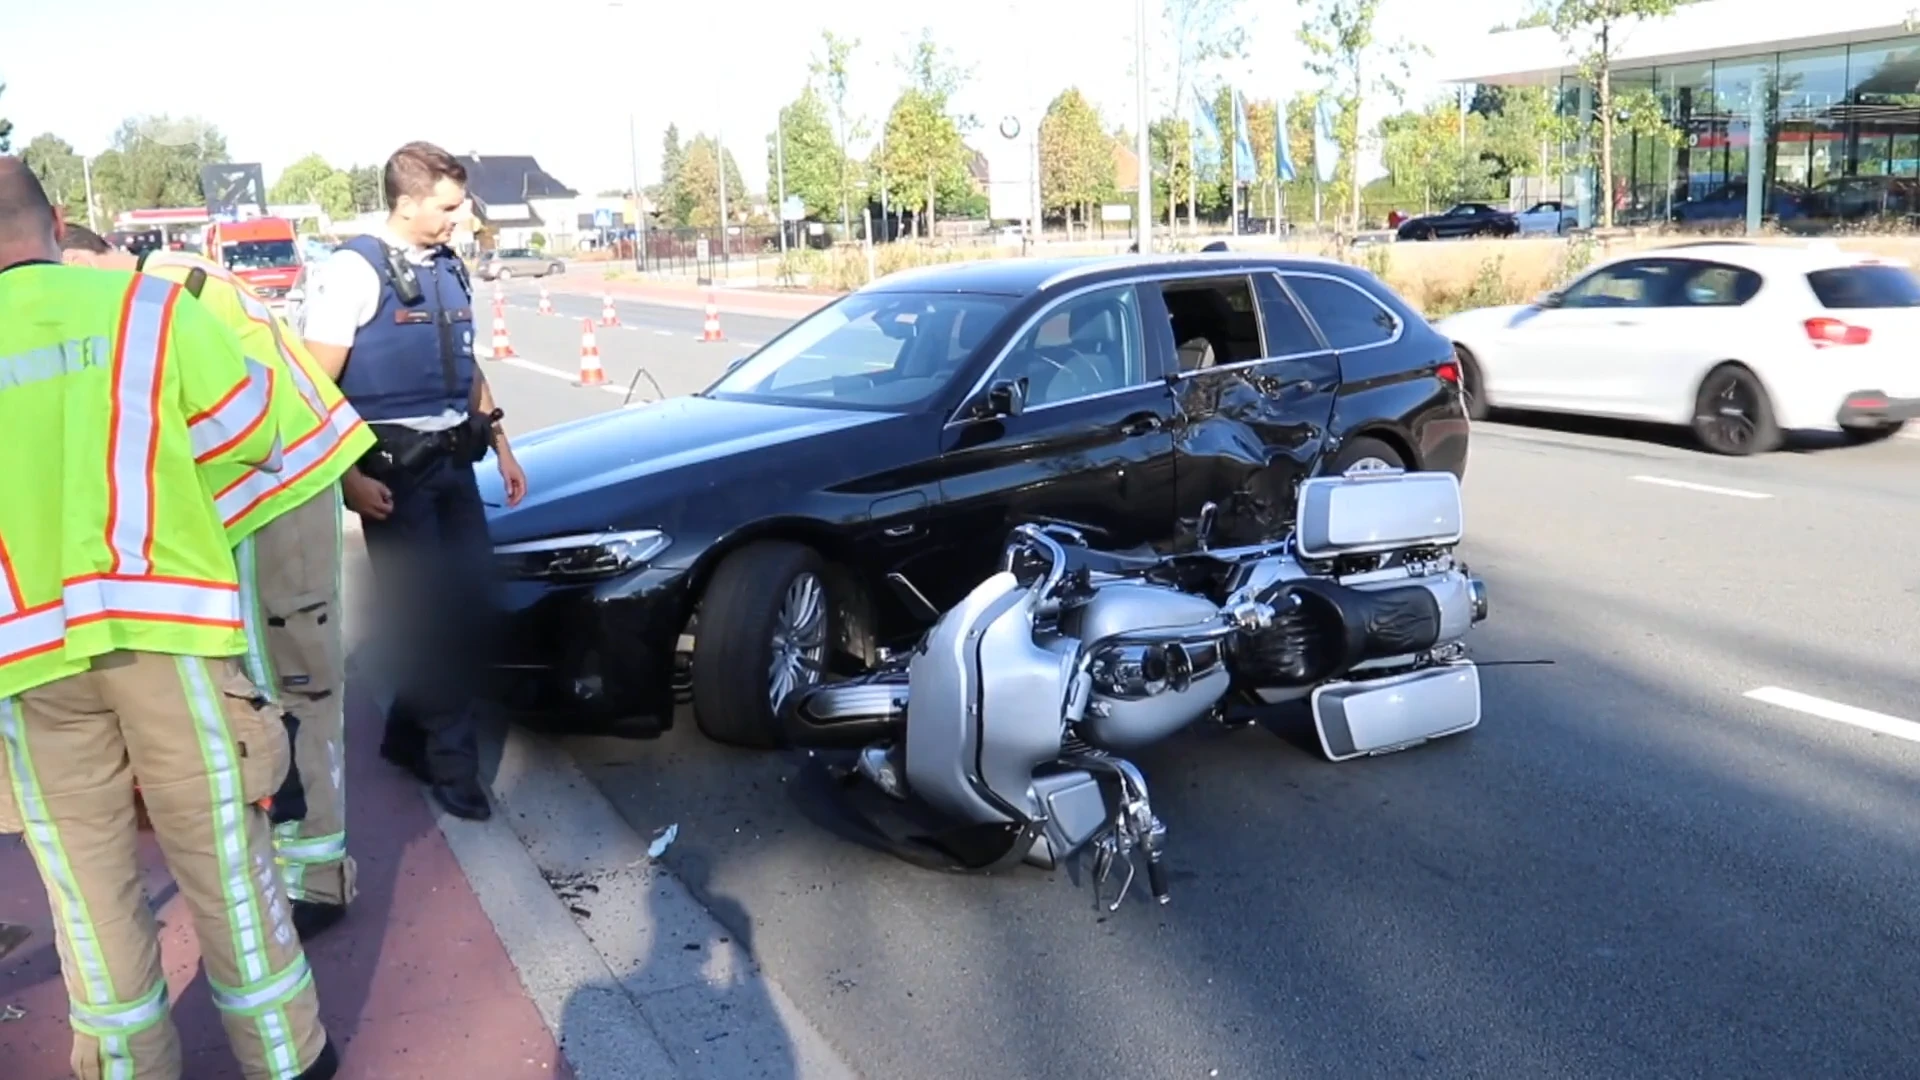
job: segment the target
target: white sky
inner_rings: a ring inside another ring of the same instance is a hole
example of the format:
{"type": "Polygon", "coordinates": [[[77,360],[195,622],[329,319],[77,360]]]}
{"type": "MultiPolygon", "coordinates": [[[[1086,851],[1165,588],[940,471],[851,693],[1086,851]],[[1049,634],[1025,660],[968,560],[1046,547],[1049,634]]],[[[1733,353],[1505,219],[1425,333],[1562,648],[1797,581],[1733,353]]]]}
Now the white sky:
{"type": "MultiPolygon", "coordinates": [[[[752,190],[765,183],[765,140],[781,105],[797,94],[824,27],[862,40],[852,80],[855,110],[878,121],[904,81],[896,62],[926,25],[974,74],[955,106],[992,126],[1006,113],[1041,108],[1059,89],[1078,84],[1111,121],[1134,122],[1133,5],[1129,0],[1000,0],[914,5],[894,0],[825,0],[711,5],[670,0],[567,0],[493,5],[437,0],[301,0],[198,0],[186,6],[143,0],[67,0],[39,5],[0,0],[0,114],[14,121],[16,149],[42,131],[53,131],[90,155],[104,149],[121,119],[135,113],[198,114],[223,130],[234,160],[261,162],[270,184],[286,164],[311,151],[338,165],[378,162],[407,139],[426,138],[458,153],[531,154],[562,181],[586,193],[626,186],[630,172],[628,117],[637,125],[641,182],[656,180],[662,130],[672,120],[686,133],[720,130],[752,190]]],[[[1433,79],[1447,55],[1475,47],[1492,24],[1511,21],[1531,5],[1525,0],[1383,0],[1378,34],[1424,43],[1435,55],[1416,58],[1409,106],[1447,90],[1433,79]]],[[[1314,84],[1294,35],[1303,13],[1296,0],[1243,0],[1253,57],[1237,73],[1244,91],[1257,97],[1288,94],[1314,84]]],[[[1149,71],[1169,61],[1160,0],[1149,0],[1149,71]]],[[[1165,112],[1171,80],[1156,77],[1153,113],[1165,112]]]]}

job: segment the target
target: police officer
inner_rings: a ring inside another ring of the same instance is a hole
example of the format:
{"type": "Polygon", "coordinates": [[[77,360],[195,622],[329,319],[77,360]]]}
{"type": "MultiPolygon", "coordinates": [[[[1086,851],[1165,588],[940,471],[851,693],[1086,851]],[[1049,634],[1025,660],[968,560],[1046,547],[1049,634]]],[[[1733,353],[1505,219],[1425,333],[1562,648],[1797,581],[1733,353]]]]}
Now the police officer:
{"type": "Polygon", "coordinates": [[[243,1072],[251,1080],[322,1080],[339,1067],[319,1017],[312,977],[273,871],[270,806],[299,798],[286,728],[234,659],[245,651],[236,568],[200,467],[228,461],[276,473],[284,467],[280,431],[269,404],[270,372],[247,360],[236,337],[171,283],[143,275],[60,265],[62,225],[37,181],[17,158],[0,158],[0,474],[8,477],[0,518],[0,732],[11,801],[47,890],[68,994],[76,1076],[180,1080],[182,1051],[136,856],[134,786],[138,782],[170,870],[192,913],[211,993],[243,1072]]]}
{"type": "Polygon", "coordinates": [[[525,477],[509,445],[484,378],[474,362],[472,295],[464,265],[448,245],[466,202],[465,167],[440,147],[417,141],[399,148],[385,164],[383,181],[389,216],[381,231],[353,239],[309,269],[298,319],[307,347],[377,434],[377,444],[342,481],[347,506],[359,514],[380,594],[390,605],[384,627],[399,661],[397,695],[389,713],[381,754],[429,783],[435,800],[450,814],[481,821],[491,812],[477,773],[473,691],[482,676],[491,605],[492,552],[473,466],[492,450],[511,506],[525,494],[525,477]]]}
{"type": "Polygon", "coordinates": [[[68,262],[114,269],[136,269],[178,283],[237,336],[248,356],[273,371],[272,405],[285,441],[287,461],[280,473],[265,473],[229,464],[203,467],[239,570],[249,679],[296,721],[293,755],[305,789],[305,815],[275,828],[275,853],[292,907],[294,927],[306,940],[338,922],[354,896],[356,867],[346,850],[343,708],[345,673],[341,605],[342,547],[339,482],[346,469],[372,446],[374,437],[294,334],[244,282],[220,264],[195,254],[154,249],[136,258],[113,252],[103,239],[84,226],[68,225],[63,241],[68,262]]]}

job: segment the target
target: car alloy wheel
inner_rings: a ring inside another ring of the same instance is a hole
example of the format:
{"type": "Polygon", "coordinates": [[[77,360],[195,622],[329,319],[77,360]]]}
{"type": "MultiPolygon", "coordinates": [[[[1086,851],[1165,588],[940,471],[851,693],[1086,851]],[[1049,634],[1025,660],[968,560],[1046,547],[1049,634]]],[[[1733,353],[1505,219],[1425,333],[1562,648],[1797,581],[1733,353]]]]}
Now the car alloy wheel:
{"type": "Polygon", "coordinates": [[[1710,373],[1701,385],[1694,412],[1693,430],[1703,446],[1714,453],[1731,456],[1742,456],[1771,451],[1779,445],[1781,436],[1765,391],[1755,376],[1737,365],[1727,364],[1710,373]]]}
{"type": "Polygon", "coordinates": [[[817,683],[824,668],[829,620],[825,589],[820,577],[810,572],[802,572],[791,581],[776,619],[772,639],[772,660],[769,672],[769,702],[776,714],[789,694],[817,683]]]}

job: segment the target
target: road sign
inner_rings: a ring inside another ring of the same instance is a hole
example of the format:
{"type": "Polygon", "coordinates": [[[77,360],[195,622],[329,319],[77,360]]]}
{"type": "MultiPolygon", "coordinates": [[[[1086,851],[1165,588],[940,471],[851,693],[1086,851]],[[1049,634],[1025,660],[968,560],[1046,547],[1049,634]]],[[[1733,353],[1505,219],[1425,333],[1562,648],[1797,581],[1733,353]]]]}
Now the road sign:
{"type": "Polygon", "coordinates": [[[708,238],[703,236],[696,239],[696,258],[701,261],[707,260],[711,257],[710,242],[708,238]]]}
{"type": "Polygon", "coordinates": [[[596,229],[610,229],[613,225],[613,218],[612,211],[604,208],[594,210],[594,224],[596,229]]]}
{"type": "Polygon", "coordinates": [[[782,219],[789,222],[803,220],[805,216],[804,202],[798,195],[789,195],[782,204],[782,219]]]}

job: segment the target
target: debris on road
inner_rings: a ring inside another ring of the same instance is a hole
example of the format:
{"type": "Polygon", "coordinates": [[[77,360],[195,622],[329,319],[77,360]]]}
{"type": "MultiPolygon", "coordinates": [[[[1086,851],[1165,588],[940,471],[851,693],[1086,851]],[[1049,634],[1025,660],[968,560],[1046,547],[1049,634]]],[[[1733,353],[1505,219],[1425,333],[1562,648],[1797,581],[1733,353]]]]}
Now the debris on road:
{"type": "Polygon", "coordinates": [[[669,825],[656,836],[649,846],[648,851],[649,858],[657,860],[662,857],[677,837],[678,827],[677,823],[669,825]]]}

